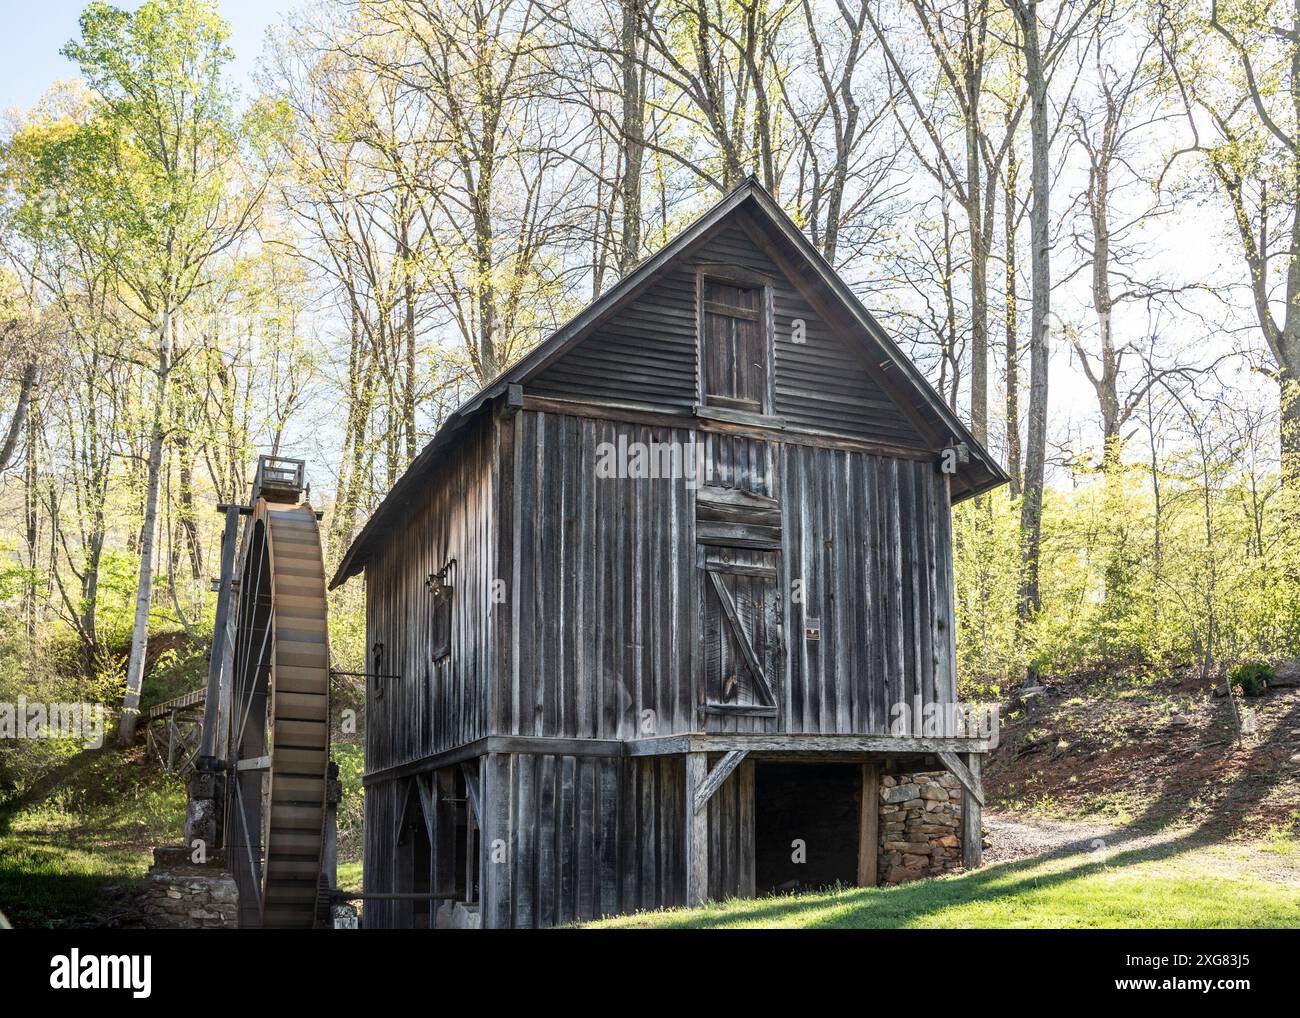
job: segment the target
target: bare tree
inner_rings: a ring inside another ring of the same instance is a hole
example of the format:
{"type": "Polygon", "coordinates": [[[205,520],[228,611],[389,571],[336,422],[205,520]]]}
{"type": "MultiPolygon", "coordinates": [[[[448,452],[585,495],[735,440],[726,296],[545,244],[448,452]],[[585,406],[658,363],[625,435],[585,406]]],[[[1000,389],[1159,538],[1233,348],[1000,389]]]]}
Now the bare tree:
{"type": "Polygon", "coordinates": [[[908,5],[927,41],[942,102],[936,105],[923,83],[929,77],[904,65],[893,35],[869,9],[867,16],[888,58],[889,67],[917,128],[905,128],[910,146],[923,167],[964,209],[968,236],[971,319],[971,383],[970,416],[972,433],[981,443],[988,440],[988,358],[989,354],[988,267],[993,235],[997,183],[1023,109],[1023,99],[1011,99],[1011,114],[1002,124],[1002,138],[993,138],[983,110],[990,91],[986,78],[1006,50],[994,28],[998,10],[993,0],[963,0],[959,4],[938,0],[909,0],[908,5]],[[944,120],[953,118],[962,138],[962,160],[950,157],[949,131],[944,120]]]}
{"type": "Polygon", "coordinates": [[[1281,461],[1288,477],[1300,472],[1300,304],[1300,104],[1294,100],[1300,84],[1300,4],[1293,0],[1268,0],[1258,5],[1223,7],[1213,0],[1207,25],[1175,4],[1160,6],[1161,41],[1175,94],[1185,112],[1192,141],[1174,157],[1195,153],[1201,157],[1231,217],[1245,265],[1255,318],[1272,360],[1271,371],[1279,388],[1281,461]],[[1224,45],[1226,60],[1237,67],[1239,74],[1223,74],[1204,53],[1216,38],[1224,45]]]}
{"type": "MultiPolygon", "coordinates": [[[[1030,328],[1030,363],[1027,441],[1021,519],[1022,577],[1019,614],[1023,624],[1040,610],[1039,562],[1046,461],[1051,300],[1050,146],[1052,137],[1048,93],[1052,72],[1076,37],[1095,5],[1095,0],[1082,0],[1075,8],[1066,3],[1058,4],[1044,36],[1039,16],[1040,0],[1006,0],[1017,22],[1026,92],[1029,100],[1029,129],[1031,146],[1030,205],[1032,306],[1030,328]]],[[[1032,665],[1027,669],[1026,682],[1036,682],[1036,669],[1032,665]]]]}

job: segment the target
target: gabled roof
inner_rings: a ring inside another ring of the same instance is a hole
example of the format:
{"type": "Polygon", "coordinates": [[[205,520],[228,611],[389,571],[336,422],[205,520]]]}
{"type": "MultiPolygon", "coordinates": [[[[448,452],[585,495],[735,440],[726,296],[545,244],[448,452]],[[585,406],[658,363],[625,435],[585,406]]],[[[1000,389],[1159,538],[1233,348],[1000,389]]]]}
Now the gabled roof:
{"type": "Polygon", "coordinates": [[[392,488],[346,552],[330,584],[332,590],[362,569],[378,537],[400,521],[419,494],[422,483],[470,421],[505,393],[510,385],[528,382],[639,295],[672,263],[685,255],[727,221],[737,216],[763,232],[774,246],[772,253],[798,272],[791,282],[801,288],[814,288],[826,298],[820,303],[835,314],[842,329],[861,340],[869,374],[894,397],[908,402],[935,438],[937,445],[964,444],[970,449],[970,463],[963,468],[965,489],[953,501],[981,493],[1010,480],[995,459],[979,444],[912,362],[907,358],[826,260],[756,179],[748,178],[558,330],[456,408],[392,488]]]}

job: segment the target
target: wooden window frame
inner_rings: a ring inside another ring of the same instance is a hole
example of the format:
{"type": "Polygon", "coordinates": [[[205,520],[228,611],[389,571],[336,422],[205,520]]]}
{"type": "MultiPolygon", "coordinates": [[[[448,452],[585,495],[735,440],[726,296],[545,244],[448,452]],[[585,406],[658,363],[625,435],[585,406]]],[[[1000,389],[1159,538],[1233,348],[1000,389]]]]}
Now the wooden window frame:
{"type": "Polygon", "coordinates": [[[425,583],[433,602],[430,632],[430,659],[435,666],[451,657],[454,639],[454,612],[456,585],[456,559],[449,559],[440,571],[429,575],[425,583]],[[445,632],[440,631],[445,627],[445,632]]]}
{"type": "Polygon", "coordinates": [[[730,264],[701,264],[696,267],[695,281],[696,330],[696,416],[721,420],[770,426],[780,426],[782,422],[774,416],[775,386],[774,279],[770,275],[730,264]],[[759,321],[765,360],[765,375],[761,393],[761,408],[759,412],[726,406],[726,397],[712,396],[705,391],[704,346],[706,306],[703,296],[706,281],[761,290],[760,307],[756,314],[759,321]]]}

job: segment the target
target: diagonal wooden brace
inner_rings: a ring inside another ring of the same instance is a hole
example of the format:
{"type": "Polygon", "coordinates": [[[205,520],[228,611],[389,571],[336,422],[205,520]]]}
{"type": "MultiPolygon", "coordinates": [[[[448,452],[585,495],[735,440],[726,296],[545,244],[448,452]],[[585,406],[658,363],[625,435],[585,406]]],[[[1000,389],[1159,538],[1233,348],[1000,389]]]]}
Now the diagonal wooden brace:
{"type": "Polygon", "coordinates": [[[981,781],[960,759],[955,752],[948,751],[939,751],[937,755],[941,762],[957,779],[968,793],[983,807],[985,801],[981,781]]]}
{"type": "Polygon", "coordinates": [[[705,779],[696,790],[693,805],[693,811],[698,812],[705,808],[708,801],[728,777],[740,764],[748,754],[748,750],[731,750],[709,771],[705,779]]]}

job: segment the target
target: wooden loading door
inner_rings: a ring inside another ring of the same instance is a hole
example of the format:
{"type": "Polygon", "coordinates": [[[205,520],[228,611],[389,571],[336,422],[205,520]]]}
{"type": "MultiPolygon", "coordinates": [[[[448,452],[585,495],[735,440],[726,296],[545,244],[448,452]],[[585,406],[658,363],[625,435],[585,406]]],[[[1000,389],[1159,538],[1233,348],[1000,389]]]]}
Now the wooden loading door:
{"type": "Polygon", "coordinates": [[[696,491],[697,562],[700,572],[700,610],[703,641],[701,687],[707,731],[763,731],[771,727],[764,720],[777,717],[776,687],[784,654],[784,608],[780,582],[781,516],[778,502],[772,497],[736,488],[705,486],[696,491]]]}

